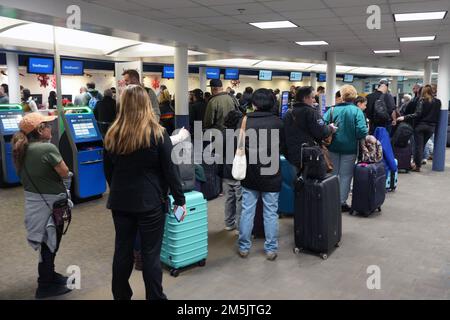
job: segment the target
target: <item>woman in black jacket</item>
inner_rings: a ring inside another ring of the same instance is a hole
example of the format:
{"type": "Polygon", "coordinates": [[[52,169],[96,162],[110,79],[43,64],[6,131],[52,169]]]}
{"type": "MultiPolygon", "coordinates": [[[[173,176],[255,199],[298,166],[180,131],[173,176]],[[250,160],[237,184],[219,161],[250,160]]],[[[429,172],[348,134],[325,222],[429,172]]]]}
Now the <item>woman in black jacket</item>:
{"type": "Polygon", "coordinates": [[[112,286],[114,299],[121,300],[129,300],[132,296],[132,291],[128,281],[133,268],[133,249],[138,229],[140,234],[143,260],[143,274],[146,290],[146,299],[166,299],[162,287],[162,272],[160,262],[160,256],[167,203],[167,196],[169,186],[174,200],[174,211],[179,206],[185,207],[185,202],[178,170],[171,160],[172,145],[169,135],[158,123],[153,113],[152,108],[147,92],[140,85],[129,85],[122,94],[118,117],[112,125],[105,138],[104,170],[110,189],[107,207],[112,210],[116,233],[112,286]]]}
{"type": "Polygon", "coordinates": [[[434,133],[438,122],[441,108],[441,101],[433,97],[433,90],[430,84],[423,87],[421,99],[417,104],[415,113],[404,116],[397,119],[398,122],[403,121],[413,121],[415,125],[414,132],[414,138],[416,146],[414,154],[414,163],[412,171],[420,172],[424,151],[424,146],[434,133]]]}
{"type": "Polygon", "coordinates": [[[245,146],[247,158],[247,169],[245,179],[241,181],[242,191],[242,209],[240,221],[239,244],[239,255],[244,258],[248,256],[251,245],[251,236],[256,206],[259,197],[261,196],[264,204],[263,214],[264,218],[265,240],[264,249],[268,260],[273,260],[277,257],[278,245],[278,200],[282,180],[279,163],[280,153],[283,153],[285,144],[283,124],[280,118],[272,113],[274,100],[271,91],[267,89],[258,89],[252,95],[252,104],[257,110],[249,114],[239,123],[238,128],[246,118],[246,142],[245,146]]]}

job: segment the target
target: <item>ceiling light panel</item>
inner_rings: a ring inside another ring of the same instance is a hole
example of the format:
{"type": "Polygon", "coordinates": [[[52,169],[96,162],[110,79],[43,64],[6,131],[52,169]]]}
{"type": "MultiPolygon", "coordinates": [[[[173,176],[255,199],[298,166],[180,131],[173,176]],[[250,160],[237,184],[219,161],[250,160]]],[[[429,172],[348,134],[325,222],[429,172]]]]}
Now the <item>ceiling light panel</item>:
{"type": "Polygon", "coordinates": [[[445,18],[447,13],[447,11],[438,11],[434,12],[426,12],[410,13],[394,14],[394,18],[396,22],[413,21],[434,20],[441,20],[445,18]]]}
{"type": "Polygon", "coordinates": [[[298,26],[289,21],[274,21],[270,22],[260,22],[248,23],[251,25],[261,29],[270,29],[289,28],[297,28],[298,26]]]}
{"type": "Polygon", "coordinates": [[[434,41],[436,38],[435,34],[434,36],[429,36],[411,37],[401,37],[399,38],[400,42],[409,42],[426,41],[434,41]]]}

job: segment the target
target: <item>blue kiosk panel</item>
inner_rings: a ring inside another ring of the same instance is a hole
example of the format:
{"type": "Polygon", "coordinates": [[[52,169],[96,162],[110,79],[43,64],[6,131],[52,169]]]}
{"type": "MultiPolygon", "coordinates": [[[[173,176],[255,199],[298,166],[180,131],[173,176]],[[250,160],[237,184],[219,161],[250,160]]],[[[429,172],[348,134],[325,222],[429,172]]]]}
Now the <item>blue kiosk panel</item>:
{"type": "Polygon", "coordinates": [[[102,138],[93,114],[66,114],[66,119],[70,129],[70,133],[77,150],[72,150],[76,153],[76,160],[74,164],[75,181],[76,195],[80,198],[88,198],[103,194],[106,190],[106,182],[103,169],[103,147],[102,138]]]}
{"type": "Polygon", "coordinates": [[[13,161],[12,143],[11,143],[13,135],[20,129],[18,125],[22,118],[22,110],[13,110],[6,108],[0,108],[0,131],[1,157],[0,170],[2,171],[3,183],[8,184],[16,184],[20,182],[20,179],[17,174],[15,168],[13,161]]]}

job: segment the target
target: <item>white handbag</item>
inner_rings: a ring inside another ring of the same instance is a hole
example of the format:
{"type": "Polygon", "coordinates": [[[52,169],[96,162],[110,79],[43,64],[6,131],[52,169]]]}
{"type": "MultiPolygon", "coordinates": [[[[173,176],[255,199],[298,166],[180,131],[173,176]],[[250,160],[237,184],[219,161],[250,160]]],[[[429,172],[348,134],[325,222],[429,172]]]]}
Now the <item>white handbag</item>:
{"type": "Polygon", "coordinates": [[[246,175],[247,163],[245,151],[245,133],[246,127],[247,117],[244,117],[242,123],[238,140],[237,150],[236,151],[232,166],[232,175],[234,179],[239,181],[245,179],[246,175]]]}

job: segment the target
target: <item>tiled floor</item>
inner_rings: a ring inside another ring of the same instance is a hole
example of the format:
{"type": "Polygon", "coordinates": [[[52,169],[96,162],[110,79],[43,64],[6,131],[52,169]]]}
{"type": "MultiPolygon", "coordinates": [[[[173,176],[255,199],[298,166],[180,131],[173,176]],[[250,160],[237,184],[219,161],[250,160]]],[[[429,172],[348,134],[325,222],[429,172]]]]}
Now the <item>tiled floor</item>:
{"type": "MultiPolygon", "coordinates": [[[[209,202],[209,254],[206,267],[190,269],[174,279],[165,270],[163,284],[167,296],[171,299],[450,299],[450,160],[445,173],[431,172],[429,163],[420,174],[412,173],[400,176],[399,188],[396,192],[388,195],[381,215],[377,214],[370,218],[343,216],[343,235],[341,246],[325,261],[315,256],[304,254],[297,256],[293,254],[293,218],[281,218],[280,223],[280,250],[278,259],[273,262],[266,261],[263,252],[263,240],[255,241],[249,258],[244,260],[237,256],[235,244],[237,238],[234,233],[223,231],[223,197],[209,202]],[[378,265],[381,271],[381,290],[368,290],[366,283],[369,276],[366,271],[369,265],[378,265]]],[[[111,299],[111,269],[114,241],[114,231],[110,213],[105,210],[105,198],[80,205],[73,211],[74,217],[68,233],[64,238],[56,262],[57,270],[62,273],[70,265],[80,266],[82,275],[81,288],[63,297],[63,299],[111,299]]],[[[26,243],[23,222],[23,195],[20,187],[11,189],[0,189],[0,299],[33,299],[36,283],[38,255],[26,243]]],[[[135,271],[131,278],[135,299],[143,299],[145,295],[141,273],[135,271]]]]}

